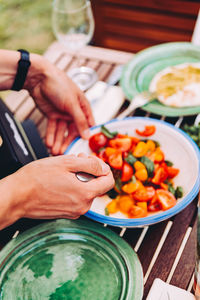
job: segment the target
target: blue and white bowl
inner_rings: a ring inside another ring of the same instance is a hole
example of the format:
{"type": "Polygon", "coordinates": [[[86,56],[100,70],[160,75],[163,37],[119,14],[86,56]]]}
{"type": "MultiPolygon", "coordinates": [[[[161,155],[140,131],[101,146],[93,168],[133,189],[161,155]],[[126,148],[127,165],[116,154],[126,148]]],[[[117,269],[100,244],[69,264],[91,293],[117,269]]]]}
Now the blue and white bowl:
{"type": "MultiPolygon", "coordinates": [[[[112,120],[104,125],[111,131],[117,131],[120,133],[138,137],[134,129],[143,129],[145,125],[156,125],[156,131],[154,135],[150,137],[150,138],[159,142],[165,154],[165,159],[173,162],[175,167],[181,170],[174,180],[175,186],[182,186],[184,191],[183,197],[178,200],[176,205],[167,211],[162,211],[155,213],[143,218],[136,218],[131,219],[120,213],[113,214],[112,216],[105,216],[104,211],[105,207],[109,200],[105,197],[98,197],[94,200],[90,210],[86,214],[87,217],[97,221],[115,226],[134,227],[140,227],[157,223],[165,220],[173,216],[181,211],[194,200],[199,191],[200,185],[200,152],[198,147],[188,135],[181,130],[164,121],[149,118],[136,117],[132,117],[122,120],[112,120]]],[[[73,141],[64,154],[76,154],[83,152],[89,155],[91,151],[88,145],[88,141],[78,138],[73,141]]],[[[91,133],[92,135],[100,131],[100,126],[96,126],[91,129],[91,133]]]]}

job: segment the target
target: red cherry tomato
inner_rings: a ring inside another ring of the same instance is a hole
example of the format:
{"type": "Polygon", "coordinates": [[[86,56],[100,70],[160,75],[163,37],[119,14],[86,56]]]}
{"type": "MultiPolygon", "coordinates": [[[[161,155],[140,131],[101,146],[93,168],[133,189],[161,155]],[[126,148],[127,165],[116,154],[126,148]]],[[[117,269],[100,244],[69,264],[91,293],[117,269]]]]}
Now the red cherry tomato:
{"type": "Polygon", "coordinates": [[[139,189],[135,191],[132,195],[134,199],[134,200],[138,201],[142,201],[143,202],[151,200],[155,195],[155,189],[152,187],[145,187],[140,189],[139,189]]]}
{"type": "Polygon", "coordinates": [[[175,205],[176,205],[176,199],[172,193],[168,191],[162,189],[158,189],[157,191],[156,189],[156,193],[158,200],[159,204],[160,202],[161,207],[163,210],[167,210],[175,205]]]}
{"type": "Polygon", "coordinates": [[[154,134],[156,130],[156,127],[153,125],[146,125],[144,130],[142,131],[141,131],[137,129],[136,128],[136,133],[142,136],[146,136],[144,137],[150,136],[154,134]]]}
{"type": "Polygon", "coordinates": [[[169,179],[170,178],[173,178],[178,175],[179,171],[179,169],[168,166],[167,165],[166,170],[168,174],[169,179]]]}
{"type": "Polygon", "coordinates": [[[117,152],[117,153],[112,154],[108,157],[108,161],[110,166],[115,169],[121,169],[123,165],[122,153],[117,152]]]}
{"type": "Polygon", "coordinates": [[[129,137],[125,138],[116,138],[109,141],[109,145],[114,148],[118,150],[123,152],[127,151],[131,148],[132,144],[132,142],[131,138],[127,138],[129,137]]]}
{"type": "Polygon", "coordinates": [[[122,170],[122,174],[121,181],[124,182],[128,181],[132,178],[133,174],[133,168],[126,162],[124,162],[123,165],[122,170]]]}
{"type": "Polygon", "coordinates": [[[159,185],[167,179],[168,175],[168,173],[164,167],[159,167],[156,171],[154,177],[152,178],[152,182],[155,184],[159,185]]]}
{"type": "Polygon", "coordinates": [[[94,135],[90,137],[89,141],[89,145],[92,150],[92,151],[97,152],[100,148],[105,147],[108,141],[108,139],[104,134],[100,132],[101,133],[94,134],[94,135]]]}

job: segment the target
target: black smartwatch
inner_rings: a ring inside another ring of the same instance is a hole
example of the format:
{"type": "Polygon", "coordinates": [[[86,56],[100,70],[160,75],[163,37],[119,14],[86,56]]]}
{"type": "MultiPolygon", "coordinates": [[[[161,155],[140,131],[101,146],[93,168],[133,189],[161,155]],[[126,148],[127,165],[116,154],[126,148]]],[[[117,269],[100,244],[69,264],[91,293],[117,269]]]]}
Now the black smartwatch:
{"type": "Polygon", "coordinates": [[[13,85],[11,89],[11,90],[18,91],[22,89],[24,85],[29,68],[31,64],[30,59],[29,52],[25,50],[21,49],[17,50],[21,53],[21,57],[18,63],[18,66],[17,71],[13,85]]]}

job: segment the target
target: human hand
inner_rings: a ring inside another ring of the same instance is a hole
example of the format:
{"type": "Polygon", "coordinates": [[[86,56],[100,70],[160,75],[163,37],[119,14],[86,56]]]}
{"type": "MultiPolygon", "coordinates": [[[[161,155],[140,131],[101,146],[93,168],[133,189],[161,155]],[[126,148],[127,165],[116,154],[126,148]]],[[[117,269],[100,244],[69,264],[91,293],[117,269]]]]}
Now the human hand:
{"type": "Polygon", "coordinates": [[[48,148],[50,148],[53,155],[63,154],[67,147],[76,136],[81,135],[82,138],[89,139],[89,127],[94,126],[94,121],[89,103],[83,93],[72,81],[67,75],[42,57],[31,53],[31,65],[25,85],[25,87],[30,93],[41,111],[47,116],[48,120],[46,135],[46,144],[48,148]],[[65,136],[66,130],[68,133],[67,137],[65,136]]]}
{"type": "Polygon", "coordinates": [[[18,201],[16,201],[18,208],[15,207],[16,210],[21,211],[21,217],[48,219],[61,218],[67,218],[74,219],[87,212],[91,205],[94,198],[105,193],[112,188],[114,184],[114,180],[109,166],[99,159],[93,156],[86,157],[83,153],[77,157],[74,155],[51,157],[35,161],[21,168],[14,174],[11,176],[15,176],[15,183],[18,187],[18,201]],[[98,176],[89,182],[81,182],[76,178],[75,173],[80,171],[89,173],[98,176]]]}

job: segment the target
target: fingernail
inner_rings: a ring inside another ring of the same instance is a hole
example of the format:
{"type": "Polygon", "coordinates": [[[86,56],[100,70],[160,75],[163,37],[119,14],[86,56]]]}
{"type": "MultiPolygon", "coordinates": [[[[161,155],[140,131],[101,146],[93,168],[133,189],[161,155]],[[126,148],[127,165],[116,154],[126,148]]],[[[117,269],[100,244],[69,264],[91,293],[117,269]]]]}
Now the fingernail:
{"type": "Polygon", "coordinates": [[[91,130],[87,129],[83,131],[83,136],[85,139],[89,139],[90,137],[90,131],[91,130]]]}
{"type": "Polygon", "coordinates": [[[102,167],[102,172],[106,174],[108,173],[110,169],[108,165],[101,160],[100,162],[102,167]]]}

